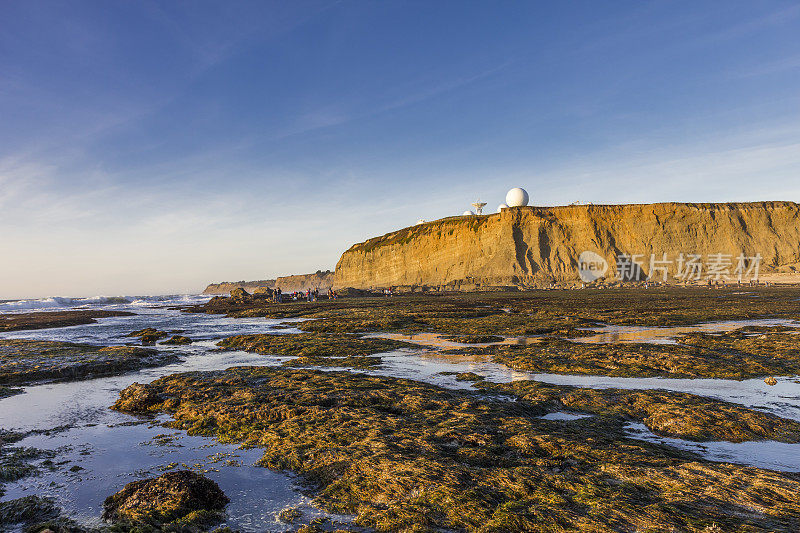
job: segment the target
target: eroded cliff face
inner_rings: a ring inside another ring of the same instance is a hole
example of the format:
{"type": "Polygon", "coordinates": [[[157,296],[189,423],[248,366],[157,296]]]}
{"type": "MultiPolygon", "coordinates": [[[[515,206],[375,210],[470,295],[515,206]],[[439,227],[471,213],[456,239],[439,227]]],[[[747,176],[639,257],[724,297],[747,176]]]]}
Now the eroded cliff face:
{"type": "Polygon", "coordinates": [[[304,291],[308,289],[318,289],[323,292],[331,288],[334,282],[334,273],[330,271],[320,271],[311,274],[295,275],[278,277],[275,284],[275,288],[280,288],[283,292],[304,291]]]}
{"type": "Polygon", "coordinates": [[[230,291],[239,288],[245,289],[247,292],[252,293],[256,288],[263,287],[274,288],[276,280],[270,280],[244,281],[212,283],[208,285],[203,292],[203,294],[222,295],[228,295],[230,291]]]}
{"type": "MultiPolygon", "coordinates": [[[[740,255],[751,257],[761,254],[760,272],[793,271],[800,266],[800,206],[792,202],[760,202],[756,203],[694,204],[583,205],[559,207],[528,207],[508,209],[499,214],[468,217],[453,217],[414,226],[354,245],[341,256],[335,271],[335,287],[439,286],[451,284],[510,285],[534,286],[553,281],[578,281],[578,257],[584,251],[593,251],[609,263],[608,277],[614,277],[618,254],[641,255],[638,260],[647,274],[652,253],[661,261],[666,253],[668,262],[660,264],[672,280],[680,271],[679,255],[700,254],[704,263],[709,262],[711,254],[725,254],[731,262],[729,269],[732,278],[740,255]]],[[[661,269],[653,276],[661,279],[661,269]]]]}

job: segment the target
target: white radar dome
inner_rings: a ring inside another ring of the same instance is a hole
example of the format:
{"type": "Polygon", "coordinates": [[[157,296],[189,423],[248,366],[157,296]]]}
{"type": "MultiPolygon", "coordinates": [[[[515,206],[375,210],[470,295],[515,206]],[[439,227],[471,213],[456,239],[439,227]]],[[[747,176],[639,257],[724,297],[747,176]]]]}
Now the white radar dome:
{"type": "Polygon", "coordinates": [[[470,210],[468,210],[464,212],[463,211],[462,216],[473,216],[475,213],[472,211],[470,210]]]}
{"type": "Polygon", "coordinates": [[[502,203],[498,206],[497,211],[498,213],[502,211],[504,209],[506,209],[510,206],[506,205],[508,204],[502,203]]]}
{"type": "Polygon", "coordinates": [[[426,220],[422,219],[419,219],[416,223],[416,225],[418,225],[426,223],[426,220]]]}
{"type": "Polygon", "coordinates": [[[524,189],[516,187],[509,190],[506,196],[506,204],[510,207],[516,207],[527,206],[529,199],[529,195],[524,189]]]}

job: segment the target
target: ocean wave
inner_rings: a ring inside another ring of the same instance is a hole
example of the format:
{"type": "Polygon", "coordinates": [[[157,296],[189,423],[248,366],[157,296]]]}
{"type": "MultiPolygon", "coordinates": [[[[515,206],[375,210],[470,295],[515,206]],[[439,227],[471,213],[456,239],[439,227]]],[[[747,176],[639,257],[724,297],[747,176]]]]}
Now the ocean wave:
{"type": "Polygon", "coordinates": [[[207,295],[195,294],[191,294],[189,295],[168,295],[146,296],[140,296],[132,297],[133,299],[131,305],[149,306],[169,304],[178,305],[183,305],[207,302],[211,297],[207,295]]]}
{"type": "Polygon", "coordinates": [[[25,299],[5,301],[0,302],[0,313],[17,313],[43,310],[52,311],[105,306],[125,307],[130,306],[138,306],[143,307],[158,306],[167,304],[182,305],[201,303],[209,299],[208,295],[160,295],[156,296],[104,296],[82,297],[52,297],[36,299],[25,299]]]}

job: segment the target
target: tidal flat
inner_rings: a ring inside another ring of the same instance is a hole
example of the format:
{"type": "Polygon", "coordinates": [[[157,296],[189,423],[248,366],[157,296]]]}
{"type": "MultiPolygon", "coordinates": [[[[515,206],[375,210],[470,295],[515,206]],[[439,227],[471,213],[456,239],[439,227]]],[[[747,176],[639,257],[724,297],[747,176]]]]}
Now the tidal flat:
{"type": "MultiPolygon", "coordinates": [[[[736,289],[665,288],[434,294],[275,303],[260,295],[211,299],[177,309],[169,300],[145,307],[115,303],[96,310],[116,313],[86,324],[0,333],[20,361],[32,354],[44,361],[50,343],[80,344],[92,351],[154,339],[149,347],[122,346],[147,358],[164,358],[153,365],[115,368],[104,377],[76,376],[75,381],[54,383],[43,377],[5,386],[17,395],[0,398],[1,458],[9,477],[0,480],[0,531],[56,531],[249,531],[800,531],[800,355],[794,341],[800,328],[800,289],[784,287],[736,289]],[[172,494],[183,494],[202,508],[179,506],[187,515],[158,524],[159,509],[137,509],[136,497],[124,503],[129,519],[104,522],[103,504],[147,486],[149,505],[161,487],[172,494]],[[207,508],[183,486],[159,483],[171,471],[177,481],[203,475],[224,493],[227,506],[207,508]]],[[[1,358],[1,373],[19,362],[1,358]]]]}
{"type": "Polygon", "coordinates": [[[413,381],[354,373],[277,368],[249,367],[216,372],[180,374],[159,379],[144,390],[124,391],[114,408],[139,412],[169,412],[173,417],[172,427],[264,450],[261,464],[272,469],[299,472],[313,488],[321,507],[355,515],[357,525],[381,530],[596,531],[635,531],[703,530],[713,526],[732,531],[793,531],[800,522],[799,476],[727,464],[714,464],[669,448],[628,439],[618,417],[593,417],[566,425],[539,418],[547,412],[540,402],[495,400],[469,391],[453,391],[413,381]]]}

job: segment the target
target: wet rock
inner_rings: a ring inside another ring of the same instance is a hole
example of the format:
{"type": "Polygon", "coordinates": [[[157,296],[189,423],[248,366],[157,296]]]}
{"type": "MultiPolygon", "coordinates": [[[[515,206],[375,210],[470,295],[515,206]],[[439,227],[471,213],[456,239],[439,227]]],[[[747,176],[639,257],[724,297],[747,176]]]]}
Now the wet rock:
{"type": "Polygon", "coordinates": [[[477,374],[473,372],[462,372],[456,374],[456,381],[478,382],[486,380],[484,377],[477,374]]]}
{"type": "Polygon", "coordinates": [[[288,508],[282,510],[279,514],[279,519],[286,523],[292,523],[301,517],[301,511],[296,508],[288,508]]]}
{"type": "Polygon", "coordinates": [[[340,335],[325,333],[309,332],[289,335],[256,334],[250,335],[238,335],[224,339],[217,344],[224,349],[241,350],[258,353],[296,357],[298,358],[283,363],[288,366],[319,366],[365,368],[375,367],[381,364],[381,358],[372,355],[410,346],[404,342],[377,338],[364,338],[353,335],[340,335]]]}
{"type": "MultiPolygon", "coordinates": [[[[624,418],[611,412],[572,426],[535,418],[545,412],[530,398],[515,402],[497,401],[482,392],[449,390],[409,380],[346,372],[324,372],[273,367],[238,367],[219,372],[195,372],[165,376],[152,384],[168,399],[155,409],[172,413],[175,428],[258,446],[265,450],[260,464],[276,470],[292,470],[319,488],[316,501],[324,508],[354,514],[354,525],[377,531],[702,531],[701,527],[715,522],[725,524],[724,531],[744,531],[740,517],[746,515],[751,531],[796,531],[800,479],[794,474],[700,460],[699,456],[627,438],[624,418]],[[697,487],[703,487],[703,494],[695,498],[697,487]]],[[[527,392],[548,396],[548,388],[562,395],[567,388],[535,385],[527,392]]],[[[663,403],[662,398],[640,398],[638,404],[663,403]]],[[[619,398],[597,398],[605,406],[619,398]]],[[[635,405],[624,409],[633,415],[641,409],[635,405]]],[[[715,403],[709,414],[725,406],[715,403]]]]}
{"type": "Polygon", "coordinates": [[[230,501],[216,483],[203,476],[190,471],[177,471],[166,473],[158,477],[128,483],[123,489],[105,500],[103,514],[104,519],[115,521],[127,520],[147,522],[168,523],[180,520],[184,521],[195,521],[199,518],[206,523],[210,516],[221,512],[230,501]]]}
{"type": "Polygon", "coordinates": [[[38,312],[7,314],[0,314],[0,331],[33,330],[37,329],[63,327],[95,323],[97,318],[124,316],[134,316],[135,313],[124,311],[82,310],[74,311],[38,312]]]}
{"type": "Polygon", "coordinates": [[[777,384],[777,381],[775,377],[771,376],[764,379],[765,383],[770,386],[773,386],[777,384]]]}
{"type": "Polygon", "coordinates": [[[135,382],[120,392],[120,398],[113,404],[112,409],[122,411],[137,412],[146,411],[148,408],[161,402],[162,400],[156,390],[149,385],[135,382]]]}
{"type": "Polygon", "coordinates": [[[159,336],[155,335],[144,335],[141,337],[142,345],[145,346],[154,346],[159,338],[159,336]]]}
{"type": "Polygon", "coordinates": [[[101,347],[92,345],[49,341],[41,341],[25,339],[0,339],[0,396],[14,393],[14,390],[3,391],[2,387],[9,384],[20,385],[33,383],[42,380],[66,381],[117,374],[148,367],[158,366],[178,361],[178,356],[174,353],[129,346],[119,346],[101,347]]]}
{"type": "Polygon", "coordinates": [[[167,337],[169,333],[150,327],[140,330],[134,331],[126,335],[128,337],[140,337],[143,346],[154,346],[159,339],[167,337]]]}
{"type": "Polygon", "coordinates": [[[173,335],[171,338],[161,343],[163,345],[187,345],[193,343],[192,339],[184,336],[178,335],[173,335]]]}
{"type": "Polygon", "coordinates": [[[138,337],[142,338],[150,336],[155,336],[157,339],[167,337],[168,333],[156,329],[151,327],[150,327],[134,331],[124,336],[129,337],[138,337]]]}
{"type": "Polygon", "coordinates": [[[5,502],[0,502],[0,531],[5,524],[32,524],[56,517],[59,513],[51,500],[37,496],[27,496],[25,497],[16,499],[5,502]]]}

